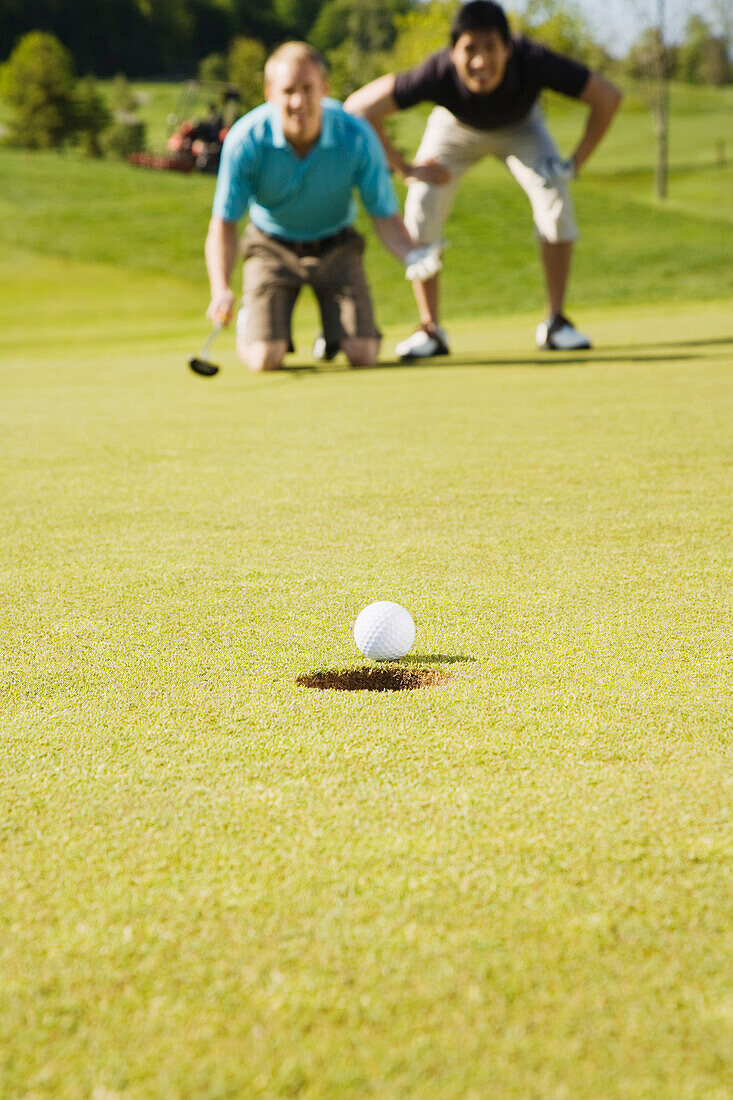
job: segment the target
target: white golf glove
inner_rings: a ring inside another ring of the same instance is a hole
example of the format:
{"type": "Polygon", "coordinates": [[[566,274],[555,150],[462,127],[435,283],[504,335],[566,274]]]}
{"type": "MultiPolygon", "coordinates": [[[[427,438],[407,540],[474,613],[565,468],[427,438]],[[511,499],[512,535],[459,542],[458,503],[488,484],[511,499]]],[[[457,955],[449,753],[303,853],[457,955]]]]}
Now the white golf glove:
{"type": "Polygon", "coordinates": [[[415,280],[422,281],[428,280],[437,274],[442,269],[442,263],[439,245],[430,245],[411,250],[405,258],[406,278],[411,281],[415,280]]]}
{"type": "Polygon", "coordinates": [[[575,177],[575,167],[572,158],[565,159],[556,154],[554,154],[543,159],[538,166],[537,170],[547,186],[551,185],[557,182],[562,182],[570,180],[575,177]]]}

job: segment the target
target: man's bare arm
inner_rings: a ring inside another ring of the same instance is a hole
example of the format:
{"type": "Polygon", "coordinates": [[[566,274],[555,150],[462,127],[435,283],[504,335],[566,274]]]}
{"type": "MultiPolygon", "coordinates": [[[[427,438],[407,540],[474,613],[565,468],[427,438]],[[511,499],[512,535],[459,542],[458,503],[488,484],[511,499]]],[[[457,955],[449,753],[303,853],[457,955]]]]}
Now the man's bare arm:
{"type": "Polygon", "coordinates": [[[592,73],[578,100],[590,106],[585,128],[572,159],[577,173],[588,159],[604,136],[616,111],[622,101],[622,93],[616,86],[597,73],[592,73]]]}
{"type": "Polygon", "coordinates": [[[205,256],[210,285],[211,299],[206,315],[213,323],[228,324],[232,317],[235,297],[230,285],[238,251],[237,224],[215,217],[211,217],[205,245],[205,256]]]}
{"type": "Polygon", "coordinates": [[[400,109],[394,98],[394,74],[385,74],[350,95],[344,103],[344,107],[348,112],[368,120],[375,130],[383,147],[390,167],[408,181],[417,180],[437,184],[446,183],[450,177],[446,169],[435,160],[431,160],[417,164],[407,161],[395,146],[382,125],[382,120],[400,109]]]}
{"type": "Polygon", "coordinates": [[[424,281],[434,277],[441,269],[440,247],[436,245],[426,246],[417,245],[412,239],[398,214],[385,218],[372,218],[375,230],[382,244],[406,265],[406,277],[411,280],[424,281]]]}
{"type": "Polygon", "coordinates": [[[408,254],[418,247],[408,233],[400,216],[396,214],[386,218],[373,218],[372,221],[376,232],[383,246],[402,262],[406,261],[408,254]]]}

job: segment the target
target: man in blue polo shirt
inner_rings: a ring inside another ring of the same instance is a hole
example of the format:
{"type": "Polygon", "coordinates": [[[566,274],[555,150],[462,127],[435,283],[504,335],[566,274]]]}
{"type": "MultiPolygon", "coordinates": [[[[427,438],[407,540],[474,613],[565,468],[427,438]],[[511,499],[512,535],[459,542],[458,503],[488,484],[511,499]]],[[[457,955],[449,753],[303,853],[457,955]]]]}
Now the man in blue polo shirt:
{"type": "Polygon", "coordinates": [[[248,212],[250,220],[243,238],[244,272],[243,303],[237,317],[237,352],[247,367],[252,371],[277,370],[291,345],[290,323],[294,304],[303,284],[314,287],[324,323],[321,357],[331,357],[340,347],[354,366],[372,365],[377,359],[380,341],[362,262],[364,240],[352,227],[357,212],[351,191],[357,188],[382,244],[405,264],[408,279],[428,279],[440,269],[439,249],[417,247],[403,226],[383,150],[370,125],[344,112],[339,102],[328,99],[325,69],[317,53],[305,43],[289,42],[275,51],[265,66],[266,102],[236,122],[225,139],[205,251],[212,298],[207,313],[212,321],[227,324],[234,314],[234,294],[230,285],[238,250],[237,223],[248,212]]]}

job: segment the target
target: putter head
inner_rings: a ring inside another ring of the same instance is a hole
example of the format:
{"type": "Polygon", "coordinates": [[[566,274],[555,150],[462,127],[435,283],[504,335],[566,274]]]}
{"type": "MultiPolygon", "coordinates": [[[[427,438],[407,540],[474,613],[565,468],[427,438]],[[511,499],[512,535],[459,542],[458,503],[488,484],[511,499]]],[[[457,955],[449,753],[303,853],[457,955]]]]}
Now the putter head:
{"type": "Polygon", "coordinates": [[[206,377],[211,377],[217,374],[220,368],[206,359],[195,356],[191,356],[188,360],[188,365],[193,372],[206,377]]]}

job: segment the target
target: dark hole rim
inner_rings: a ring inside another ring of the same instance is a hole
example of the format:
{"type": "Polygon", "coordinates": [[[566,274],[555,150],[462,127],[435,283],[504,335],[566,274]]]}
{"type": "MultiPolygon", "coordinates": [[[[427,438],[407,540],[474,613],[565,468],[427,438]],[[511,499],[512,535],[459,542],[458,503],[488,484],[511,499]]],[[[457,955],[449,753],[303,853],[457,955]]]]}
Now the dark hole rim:
{"type": "Polygon", "coordinates": [[[322,670],[297,677],[296,684],[310,689],[349,692],[369,691],[376,692],[392,692],[417,690],[427,687],[444,686],[451,682],[452,677],[440,670],[390,665],[373,667],[367,666],[345,669],[322,670]]]}

